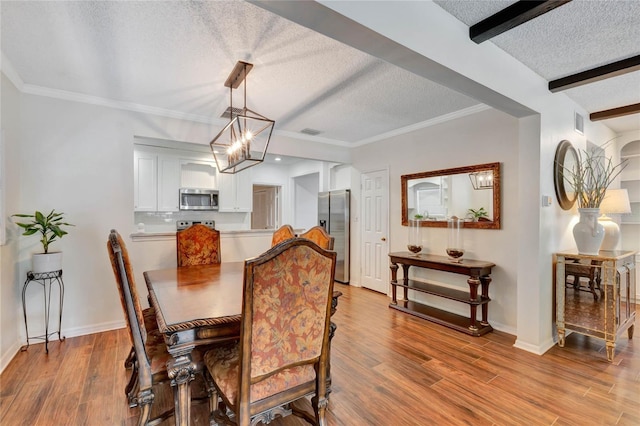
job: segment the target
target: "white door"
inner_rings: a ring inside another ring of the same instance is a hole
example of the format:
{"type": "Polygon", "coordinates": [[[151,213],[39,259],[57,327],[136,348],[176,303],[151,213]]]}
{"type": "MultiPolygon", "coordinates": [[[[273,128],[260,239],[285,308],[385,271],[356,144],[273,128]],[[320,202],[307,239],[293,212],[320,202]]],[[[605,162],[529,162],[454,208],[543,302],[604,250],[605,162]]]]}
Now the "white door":
{"type": "Polygon", "coordinates": [[[362,271],[361,278],[362,286],[385,294],[389,293],[388,231],[388,170],[381,170],[363,174],[361,179],[362,191],[362,233],[363,237],[362,250],[362,271]]]}

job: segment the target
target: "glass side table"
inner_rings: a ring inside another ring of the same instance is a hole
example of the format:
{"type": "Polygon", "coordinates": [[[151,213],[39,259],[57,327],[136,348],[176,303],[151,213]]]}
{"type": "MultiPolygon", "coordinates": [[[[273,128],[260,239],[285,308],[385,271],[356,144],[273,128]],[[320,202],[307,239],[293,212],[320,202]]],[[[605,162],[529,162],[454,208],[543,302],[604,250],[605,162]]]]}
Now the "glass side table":
{"type": "Polygon", "coordinates": [[[60,341],[66,340],[61,334],[61,323],[63,306],[64,292],[64,285],[62,277],[62,270],[55,271],[39,273],[27,272],[27,278],[23,286],[22,295],[22,301],[25,325],[27,344],[21,347],[21,351],[27,350],[30,344],[30,340],[37,339],[45,341],[45,350],[48,355],[48,347],[49,337],[57,334],[60,341]],[[43,288],[44,298],[44,314],[45,334],[37,336],[29,336],[26,305],[26,292],[31,282],[39,283],[43,288]],[[59,292],[58,330],[50,333],[49,330],[49,325],[51,298],[51,290],[54,283],[58,284],[59,292]]]}

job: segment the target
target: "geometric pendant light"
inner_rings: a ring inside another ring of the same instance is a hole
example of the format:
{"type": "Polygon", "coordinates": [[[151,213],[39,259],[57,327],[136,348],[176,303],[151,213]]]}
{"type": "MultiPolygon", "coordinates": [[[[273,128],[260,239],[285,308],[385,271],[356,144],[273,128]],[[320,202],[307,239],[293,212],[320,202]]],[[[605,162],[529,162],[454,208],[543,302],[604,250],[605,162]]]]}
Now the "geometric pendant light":
{"type": "Polygon", "coordinates": [[[233,174],[260,163],[264,160],[275,122],[251,110],[246,107],[246,77],[253,65],[243,61],[238,61],[225,83],[225,87],[230,87],[230,121],[213,139],[209,144],[216,162],[218,171],[222,173],[233,174]],[[233,89],[237,88],[244,81],[244,105],[242,109],[233,108],[233,89]]]}

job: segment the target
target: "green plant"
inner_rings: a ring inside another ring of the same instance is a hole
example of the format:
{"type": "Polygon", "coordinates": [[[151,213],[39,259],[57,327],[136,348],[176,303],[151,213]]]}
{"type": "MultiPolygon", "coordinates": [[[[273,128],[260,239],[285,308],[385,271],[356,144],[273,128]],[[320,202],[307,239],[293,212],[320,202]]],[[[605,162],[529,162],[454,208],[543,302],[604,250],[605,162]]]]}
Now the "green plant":
{"type": "Polygon", "coordinates": [[[414,217],[415,220],[420,220],[424,218],[424,216],[419,214],[415,214],[414,217]]]}
{"type": "Polygon", "coordinates": [[[571,186],[574,190],[579,208],[599,208],[605,196],[606,190],[616,177],[620,174],[627,164],[626,160],[614,165],[611,159],[595,152],[582,151],[578,153],[578,163],[572,168],[565,167],[564,170],[571,186]]]}
{"type": "Polygon", "coordinates": [[[74,226],[74,225],[64,222],[64,213],[57,213],[53,209],[47,216],[38,211],[33,214],[15,214],[12,216],[23,218],[32,218],[30,222],[16,224],[25,230],[22,235],[27,236],[39,233],[41,234],[41,239],[40,241],[43,247],[44,253],[48,253],[49,244],[68,233],[62,229],[62,226],[74,226]]]}
{"type": "Polygon", "coordinates": [[[478,209],[468,209],[468,216],[469,216],[475,219],[486,218],[488,218],[488,212],[483,208],[485,207],[482,207],[478,209]]]}

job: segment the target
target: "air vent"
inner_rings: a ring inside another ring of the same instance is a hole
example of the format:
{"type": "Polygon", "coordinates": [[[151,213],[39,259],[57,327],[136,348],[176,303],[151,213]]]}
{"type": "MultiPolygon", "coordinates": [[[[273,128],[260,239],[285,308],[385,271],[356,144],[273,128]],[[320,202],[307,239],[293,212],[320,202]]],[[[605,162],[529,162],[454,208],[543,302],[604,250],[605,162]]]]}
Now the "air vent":
{"type": "Polygon", "coordinates": [[[301,133],[314,136],[319,134],[322,133],[321,131],[309,128],[304,128],[306,129],[303,129],[299,132],[301,133]]]}
{"type": "Polygon", "coordinates": [[[220,117],[222,118],[231,119],[231,113],[233,112],[234,115],[239,115],[243,113],[243,109],[241,108],[236,108],[228,107],[222,114],[220,117]]]}
{"type": "Polygon", "coordinates": [[[576,111],[575,115],[575,119],[574,126],[575,131],[582,135],[584,135],[584,117],[578,113],[576,111]]]}

